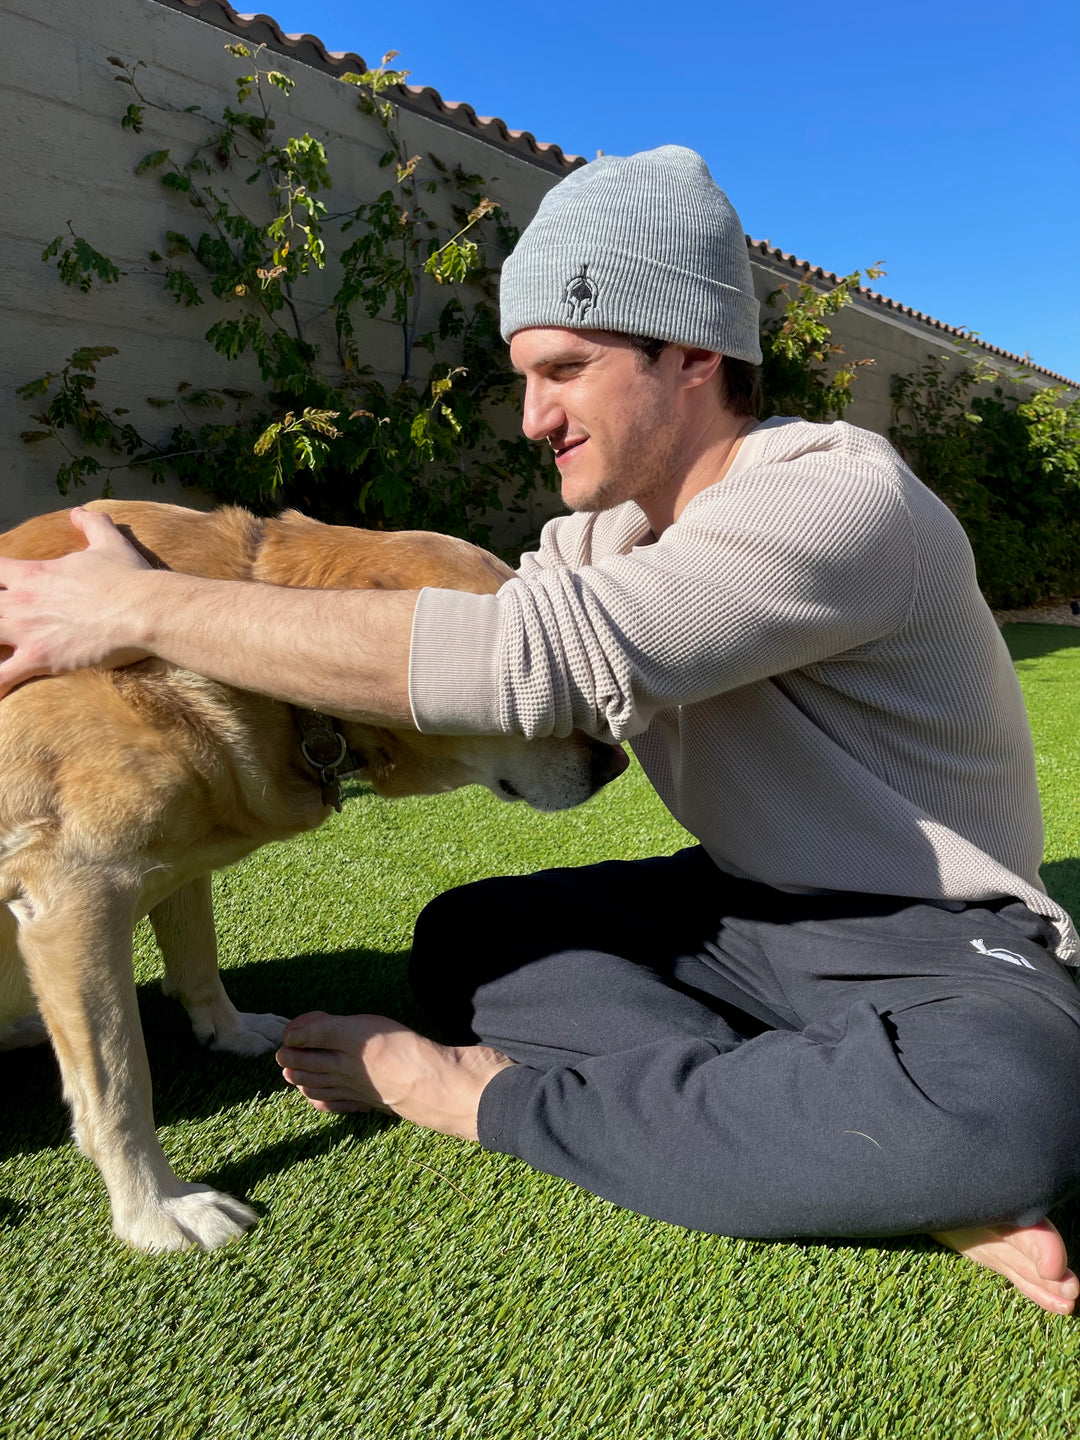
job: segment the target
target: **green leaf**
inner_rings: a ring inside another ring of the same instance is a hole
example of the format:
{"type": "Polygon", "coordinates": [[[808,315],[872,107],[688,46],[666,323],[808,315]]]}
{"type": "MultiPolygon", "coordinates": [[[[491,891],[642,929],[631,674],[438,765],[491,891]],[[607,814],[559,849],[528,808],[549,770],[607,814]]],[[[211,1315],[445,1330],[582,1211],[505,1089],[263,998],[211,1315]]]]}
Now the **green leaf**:
{"type": "Polygon", "coordinates": [[[30,399],[47,393],[55,376],[49,373],[24,384],[16,389],[16,394],[19,398],[30,399]]]}
{"type": "Polygon", "coordinates": [[[294,417],[291,413],[285,416],[283,421],[271,423],[261,432],[254,442],[253,449],[254,453],[260,456],[265,455],[276,442],[282,430],[292,424],[294,417]]]}
{"type": "Polygon", "coordinates": [[[96,347],[79,347],[69,356],[68,364],[72,370],[90,373],[94,371],[101,360],[118,354],[119,350],[113,346],[98,346],[96,347]]]}
{"type": "Polygon", "coordinates": [[[166,293],[171,294],[176,304],[189,308],[202,304],[203,298],[194,280],[184,271],[176,267],[169,267],[163,287],[166,293]]]}
{"type": "Polygon", "coordinates": [[[148,153],[134,167],[134,174],[141,174],[151,169],[157,168],[164,164],[169,158],[170,152],[167,148],[148,153]]]}

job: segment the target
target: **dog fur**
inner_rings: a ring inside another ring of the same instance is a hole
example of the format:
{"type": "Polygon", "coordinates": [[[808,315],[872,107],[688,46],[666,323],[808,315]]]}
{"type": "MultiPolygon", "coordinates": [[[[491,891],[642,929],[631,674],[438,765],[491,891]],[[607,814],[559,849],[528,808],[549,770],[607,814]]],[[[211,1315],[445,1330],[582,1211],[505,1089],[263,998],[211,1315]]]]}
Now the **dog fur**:
{"type": "MultiPolygon", "coordinates": [[[[240,1235],[256,1217],[246,1205],[205,1185],[180,1182],[158,1143],[131,963],[133,926],[148,914],[164,961],[166,989],[185,1005],[198,1040],[214,1049],[252,1056],[276,1047],[286,1022],[280,1015],[239,1013],[226,995],[218,973],[210,874],[259,846],[319,826],[330,812],[319,781],[302,755],[297,713],[290,706],[150,660],[121,670],[90,669],[24,684],[0,705],[0,1049],[50,1039],[58,1059],[77,1146],[97,1164],[109,1192],[114,1233],[134,1248],[151,1251],[219,1245],[240,1235]]],[[[99,502],[87,508],[105,510],[154,564],[196,575],[313,588],[449,588],[491,593],[512,573],[500,561],[463,541],[422,532],[375,532],[325,525],[293,512],[265,521],[237,508],[207,513],[152,502],[99,502]]],[[[385,796],[438,792],[474,782],[546,810],[578,804],[625,767],[623,752],[576,735],[566,740],[429,736],[338,722],[364,778],[385,796]]],[[[64,510],[29,521],[0,537],[0,555],[51,559],[86,544],[64,510]]]]}

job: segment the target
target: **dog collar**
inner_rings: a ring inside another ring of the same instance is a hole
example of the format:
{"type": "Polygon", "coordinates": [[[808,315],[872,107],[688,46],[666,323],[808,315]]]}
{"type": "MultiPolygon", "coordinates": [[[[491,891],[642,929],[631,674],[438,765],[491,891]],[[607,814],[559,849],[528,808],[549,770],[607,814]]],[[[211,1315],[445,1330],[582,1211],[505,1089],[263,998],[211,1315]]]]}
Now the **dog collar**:
{"type": "Polygon", "coordinates": [[[341,812],[341,779],[346,775],[362,769],[362,764],[349,749],[347,742],[335,719],[316,711],[296,708],[295,712],[301,734],[301,754],[316,775],[321,786],[323,803],[332,805],[336,811],[341,812]]]}

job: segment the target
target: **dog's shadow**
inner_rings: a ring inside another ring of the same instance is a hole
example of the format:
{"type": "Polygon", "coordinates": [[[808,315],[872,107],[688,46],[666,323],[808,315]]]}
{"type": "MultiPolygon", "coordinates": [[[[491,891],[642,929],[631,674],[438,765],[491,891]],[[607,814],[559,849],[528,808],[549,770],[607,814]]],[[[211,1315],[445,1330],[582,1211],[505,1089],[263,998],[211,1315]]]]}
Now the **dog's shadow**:
{"type": "MultiPolygon", "coordinates": [[[[315,953],[255,962],[223,972],[227,992],[240,1010],[289,1016],[320,1009],[335,1013],[386,1013],[409,1023],[420,1023],[406,980],[407,954],[350,949],[329,954],[315,953]]],[[[272,1052],[255,1058],[205,1051],[195,1039],[183,1007],[163,994],[159,981],[138,986],[139,1007],[153,1081],[155,1121],[160,1126],[181,1121],[207,1119],[230,1108],[288,1091],[272,1052]]],[[[0,1158],[34,1154],[70,1143],[70,1115],[62,1098],[58,1067],[49,1045],[0,1053],[0,1158]]],[[[225,1170],[192,1178],[242,1191],[267,1172],[282,1169],[317,1150],[328,1150],[341,1139],[336,1127],[261,1148],[225,1170]]],[[[373,1132],[392,1121],[382,1116],[365,1119],[373,1132]]],[[[0,1210],[0,1224],[12,1223],[15,1217],[0,1210]]]]}

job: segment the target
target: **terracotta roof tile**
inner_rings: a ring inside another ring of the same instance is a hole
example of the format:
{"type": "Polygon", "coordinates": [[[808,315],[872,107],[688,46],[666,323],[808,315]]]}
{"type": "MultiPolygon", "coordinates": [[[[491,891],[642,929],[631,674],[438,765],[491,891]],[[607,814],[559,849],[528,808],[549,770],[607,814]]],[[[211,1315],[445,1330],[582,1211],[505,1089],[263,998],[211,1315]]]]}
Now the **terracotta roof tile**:
{"type": "MultiPolygon", "coordinates": [[[[367,71],[368,63],[355,52],[330,52],[317,37],[309,34],[285,34],[270,15],[238,13],[226,0],[156,0],[161,4],[230,32],[252,44],[265,44],[267,49],[333,75],[367,71]]],[[[403,85],[389,92],[397,104],[451,127],[476,133],[488,143],[539,165],[560,176],[585,163],[582,157],[565,154],[557,144],[540,142],[528,131],[512,130],[499,117],[480,117],[469,104],[445,101],[432,87],[403,85]]]]}

